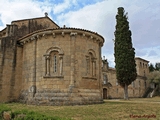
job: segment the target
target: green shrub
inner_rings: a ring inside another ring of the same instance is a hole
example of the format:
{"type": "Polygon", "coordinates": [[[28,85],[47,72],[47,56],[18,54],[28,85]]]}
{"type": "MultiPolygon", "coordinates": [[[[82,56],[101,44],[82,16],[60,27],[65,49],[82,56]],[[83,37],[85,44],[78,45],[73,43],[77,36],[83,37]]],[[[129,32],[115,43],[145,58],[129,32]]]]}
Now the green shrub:
{"type": "Polygon", "coordinates": [[[16,111],[12,114],[14,114],[13,117],[14,115],[14,120],[22,120],[20,119],[27,120],[61,120],[59,118],[53,117],[55,118],[48,116],[44,115],[37,112],[31,111],[29,111],[25,109],[18,111],[16,111]]]}
{"type": "MultiPolygon", "coordinates": [[[[11,108],[8,107],[4,104],[0,104],[0,120],[2,120],[3,116],[3,112],[6,111],[11,111],[11,108]]],[[[12,118],[12,115],[11,116],[12,118]]]]}
{"type": "Polygon", "coordinates": [[[41,114],[37,112],[31,111],[25,109],[13,111],[12,112],[11,108],[8,107],[4,104],[0,104],[0,120],[2,120],[3,116],[2,116],[4,111],[11,111],[11,118],[14,120],[62,120],[60,118],[56,117],[52,117],[41,114]]]}
{"type": "Polygon", "coordinates": [[[2,113],[4,111],[11,111],[11,108],[8,107],[4,104],[0,104],[0,113],[2,113]]]}

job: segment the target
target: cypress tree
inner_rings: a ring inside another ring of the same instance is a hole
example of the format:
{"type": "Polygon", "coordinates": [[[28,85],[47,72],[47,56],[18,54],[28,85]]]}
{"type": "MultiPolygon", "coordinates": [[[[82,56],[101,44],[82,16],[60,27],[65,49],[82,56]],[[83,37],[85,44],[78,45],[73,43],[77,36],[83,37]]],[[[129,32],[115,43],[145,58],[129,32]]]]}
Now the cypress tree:
{"type": "Polygon", "coordinates": [[[116,16],[116,23],[117,21],[115,28],[116,28],[115,33],[115,42],[114,51],[115,61],[116,75],[118,83],[124,88],[124,99],[128,99],[128,85],[129,85],[136,79],[137,75],[136,71],[135,56],[135,50],[132,46],[132,43],[131,32],[129,29],[129,24],[128,20],[127,13],[126,14],[123,7],[119,7],[118,10],[118,12],[116,16]]]}

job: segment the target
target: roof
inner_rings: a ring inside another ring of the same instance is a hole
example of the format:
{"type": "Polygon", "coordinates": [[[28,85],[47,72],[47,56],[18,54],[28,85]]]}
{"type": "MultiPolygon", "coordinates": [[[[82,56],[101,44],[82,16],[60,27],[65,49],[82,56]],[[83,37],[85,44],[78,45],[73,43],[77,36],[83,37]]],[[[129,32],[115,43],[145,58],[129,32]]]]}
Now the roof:
{"type": "Polygon", "coordinates": [[[33,18],[27,19],[15,20],[10,23],[17,22],[25,21],[32,20],[40,19],[47,18],[52,22],[58,27],[60,27],[58,25],[47,16],[43,17],[33,18]]]}
{"type": "Polygon", "coordinates": [[[104,40],[103,36],[102,36],[95,32],[83,29],[77,28],[73,28],[67,27],[69,28],[57,28],[49,29],[51,28],[47,29],[44,29],[35,31],[26,35],[26,36],[21,37],[19,40],[21,40],[30,36],[36,33],[42,32],[44,31],[53,30],[51,31],[56,30],[78,30],[92,33],[93,34],[97,35],[103,39],[104,40]]]}
{"type": "Polygon", "coordinates": [[[0,31],[1,32],[6,32],[4,31],[8,28],[6,27],[0,31]]]}
{"type": "Polygon", "coordinates": [[[143,61],[149,62],[149,61],[139,57],[135,57],[135,59],[139,59],[143,61]]]}

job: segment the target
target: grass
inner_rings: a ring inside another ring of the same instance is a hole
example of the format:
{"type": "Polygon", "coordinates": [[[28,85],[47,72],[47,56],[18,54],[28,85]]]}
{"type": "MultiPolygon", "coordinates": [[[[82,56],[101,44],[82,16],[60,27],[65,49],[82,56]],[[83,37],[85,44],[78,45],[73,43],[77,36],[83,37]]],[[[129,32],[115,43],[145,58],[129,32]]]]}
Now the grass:
{"type": "Polygon", "coordinates": [[[25,109],[29,111],[31,111],[31,110],[37,113],[42,114],[47,116],[56,117],[62,120],[109,120],[147,120],[149,116],[149,115],[153,115],[150,119],[155,120],[160,120],[160,97],[156,97],[152,98],[138,98],[130,99],[129,101],[121,100],[105,100],[105,103],[101,104],[90,105],[72,106],[41,106],[29,105],[17,103],[12,103],[4,104],[2,105],[8,107],[5,109],[11,109],[13,112],[19,110],[25,109]],[[140,117],[142,118],[138,118],[138,116],[140,117]],[[155,117],[157,118],[153,118],[154,115],[154,117],[157,116],[155,117]]]}

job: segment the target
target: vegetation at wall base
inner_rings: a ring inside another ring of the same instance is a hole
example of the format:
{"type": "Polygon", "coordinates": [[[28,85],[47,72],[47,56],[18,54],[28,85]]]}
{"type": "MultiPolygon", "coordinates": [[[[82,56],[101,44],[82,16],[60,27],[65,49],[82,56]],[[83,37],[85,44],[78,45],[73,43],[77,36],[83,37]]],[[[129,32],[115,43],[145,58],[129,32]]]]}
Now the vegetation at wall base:
{"type": "MultiPolygon", "coordinates": [[[[41,114],[41,113],[30,110],[24,109],[23,108],[18,110],[16,110],[12,109],[5,104],[0,104],[0,120],[5,120],[6,117],[13,120],[61,120],[61,118],[57,117],[53,117],[41,114]]],[[[8,103],[11,104],[13,103],[8,103]]]]}
{"type": "Polygon", "coordinates": [[[129,22],[127,21],[128,17],[127,16],[127,12],[126,15],[123,7],[119,7],[118,10],[118,12],[116,16],[116,20],[117,24],[116,23],[115,38],[115,44],[114,51],[115,61],[116,75],[118,82],[124,89],[124,99],[128,99],[128,85],[129,85],[136,79],[137,75],[136,71],[135,54],[134,50],[135,50],[132,45],[131,32],[129,29],[129,22]]]}

